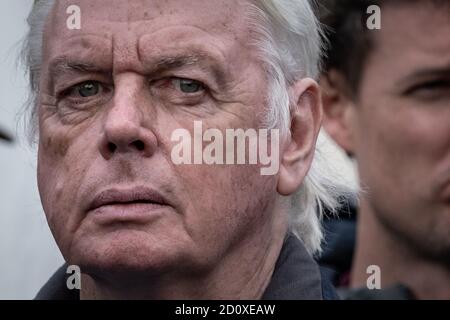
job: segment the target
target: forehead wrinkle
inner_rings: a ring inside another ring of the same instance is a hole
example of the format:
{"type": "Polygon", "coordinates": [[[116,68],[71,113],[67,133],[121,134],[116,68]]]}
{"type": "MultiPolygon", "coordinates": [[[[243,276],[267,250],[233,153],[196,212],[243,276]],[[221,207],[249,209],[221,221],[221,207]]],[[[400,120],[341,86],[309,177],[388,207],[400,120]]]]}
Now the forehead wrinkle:
{"type": "MultiPolygon", "coordinates": [[[[145,61],[147,55],[158,53],[164,53],[164,47],[160,48],[150,47],[148,43],[142,51],[142,40],[150,33],[141,34],[137,42],[137,53],[136,50],[136,43],[133,44],[133,48],[125,47],[119,48],[117,41],[128,37],[129,32],[123,30],[116,35],[113,29],[109,29],[107,38],[109,39],[108,57],[111,61],[111,67],[107,67],[113,71],[113,73],[120,72],[121,70],[128,71],[134,70],[140,72],[144,72],[146,67],[155,65],[152,71],[157,71],[170,70],[187,66],[198,65],[204,69],[211,72],[217,80],[224,80],[231,66],[227,61],[222,50],[231,48],[223,43],[212,43],[207,45],[203,43],[201,39],[185,37],[181,34],[176,37],[183,36],[183,46],[171,46],[167,41],[168,49],[179,51],[183,50],[183,47],[190,51],[197,51],[196,56],[188,52],[185,54],[186,58],[180,59],[181,54],[176,57],[168,55],[165,55],[157,60],[153,61],[145,61]],[[204,50],[207,54],[197,53],[204,50]],[[134,57],[130,60],[130,54],[134,57]],[[121,39],[116,39],[116,37],[121,37],[121,39]],[[210,50],[212,46],[215,50],[210,50]],[[186,41],[192,42],[192,45],[186,41]]],[[[127,26],[135,25],[140,19],[126,20],[127,26]]],[[[196,26],[196,28],[210,34],[212,30],[196,26]]],[[[128,5],[125,13],[129,14],[133,11],[128,5]]],[[[103,38],[105,37],[91,32],[92,35],[103,38]]],[[[83,28],[81,36],[87,35],[83,28]]],[[[103,21],[105,18],[100,17],[97,21],[103,21]]],[[[157,33],[160,30],[155,30],[149,34],[157,33]]],[[[150,18],[144,21],[148,22],[155,19],[150,18]]],[[[93,54],[97,57],[97,51],[93,50],[93,54]]],[[[127,27],[123,24],[124,29],[127,27]]],[[[158,35],[164,37],[165,35],[158,35]]]]}
{"type": "Polygon", "coordinates": [[[144,34],[138,41],[138,49],[140,60],[143,66],[149,66],[150,72],[153,73],[168,71],[175,69],[197,65],[213,74],[218,82],[223,84],[227,74],[227,60],[223,52],[219,48],[211,50],[211,46],[204,48],[198,44],[195,38],[192,43],[189,43],[178,46],[172,46],[157,48],[148,45],[148,34],[144,34]]]}
{"type": "Polygon", "coordinates": [[[133,32],[128,30],[129,31],[115,33],[112,38],[112,64],[113,73],[116,74],[129,71],[136,71],[140,72],[143,71],[142,65],[142,58],[139,51],[138,46],[138,41],[136,36],[133,32]]]}
{"type": "Polygon", "coordinates": [[[49,68],[55,68],[56,65],[63,71],[69,69],[76,69],[80,70],[87,69],[99,69],[108,70],[107,65],[110,65],[111,49],[111,35],[100,35],[92,33],[84,33],[82,34],[70,35],[56,45],[52,45],[51,51],[54,51],[54,54],[50,55],[49,64],[49,68]],[[95,63],[96,60],[100,60],[95,63]]]}

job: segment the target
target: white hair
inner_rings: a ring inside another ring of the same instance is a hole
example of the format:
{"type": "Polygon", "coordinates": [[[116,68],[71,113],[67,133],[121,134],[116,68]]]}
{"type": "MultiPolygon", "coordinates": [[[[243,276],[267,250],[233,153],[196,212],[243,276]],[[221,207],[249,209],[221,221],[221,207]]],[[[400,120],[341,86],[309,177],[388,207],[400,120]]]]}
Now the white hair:
{"type": "MultiPolygon", "coordinates": [[[[279,127],[283,136],[289,132],[291,108],[295,105],[289,96],[288,89],[295,81],[307,77],[317,79],[319,74],[322,50],[322,36],[321,29],[313,10],[312,3],[308,0],[249,0],[248,21],[254,28],[257,35],[254,39],[254,44],[265,67],[268,77],[270,95],[265,120],[268,127],[279,127]]],[[[340,205],[340,201],[354,192],[341,182],[339,178],[330,169],[318,146],[310,169],[304,181],[296,193],[290,197],[289,228],[302,241],[309,252],[313,254],[320,252],[323,235],[321,227],[321,220],[324,207],[333,213],[340,205]]],[[[28,19],[29,31],[24,43],[23,52],[23,57],[29,76],[31,90],[29,102],[31,109],[27,113],[28,117],[26,121],[30,124],[28,131],[30,136],[33,140],[37,138],[37,97],[39,90],[39,81],[42,58],[43,36],[46,19],[56,0],[36,0],[28,19]]]]}
{"type": "MultiPolygon", "coordinates": [[[[292,108],[296,106],[296,102],[289,95],[288,88],[298,80],[307,77],[317,80],[321,70],[322,55],[325,50],[324,37],[320,24],[314,12],[312,0],[253,0],[249,8],[249,21],[257,35],[254,41],[254,47],[261,53],[260,57],[266,67],[270,87],[269,108],[266,114],[266,124],[270,127],[279,127],[283,136],[289,132],[292,108]]],[[[346,185],[342,179],[331,167],[326,158],[321,152],[321,146],[317,145],[312,165],[300,188],[290,198],[289,226],[291,231],[304,243],[308,251],[312,254],[320,253],[323,236],[321,222],[325,208],[333,215],[347,200],[353,200],[356,189],[352,186],[346,185]]]]}

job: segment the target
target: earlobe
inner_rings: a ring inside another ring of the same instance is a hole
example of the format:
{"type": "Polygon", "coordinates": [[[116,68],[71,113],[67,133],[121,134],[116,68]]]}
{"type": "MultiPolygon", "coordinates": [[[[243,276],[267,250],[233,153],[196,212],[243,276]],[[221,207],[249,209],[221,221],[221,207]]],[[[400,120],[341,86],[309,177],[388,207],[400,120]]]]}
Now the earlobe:
{"type": "Polygon", "coordinates": [[[354,115],[355,107],[346,89],[345,80],[341,74],[335,70],[331,70],[327,75],[323,75],[320,79],[320,84],[322,91],[322,97],[324,113],[323,127],[329,136],[342,148],[348,153],[352,154],[354,149],[352,123],[352,118],[354,115]]]}
{"type": "Polygon", "coordinates": [[[316,142],[320,130],[323,112],[319,87],[317,83],[311,79],[302,79],[295,84],[291,89],[291,99],[297,103],[291,107],[291,124],[289,134],[283,147],[280,154],[281,160],[278,185],[277,190],[279,194],[287,196],[294,193],[299,188],[305,177],[309,169],[314,155],[316,142]]]}

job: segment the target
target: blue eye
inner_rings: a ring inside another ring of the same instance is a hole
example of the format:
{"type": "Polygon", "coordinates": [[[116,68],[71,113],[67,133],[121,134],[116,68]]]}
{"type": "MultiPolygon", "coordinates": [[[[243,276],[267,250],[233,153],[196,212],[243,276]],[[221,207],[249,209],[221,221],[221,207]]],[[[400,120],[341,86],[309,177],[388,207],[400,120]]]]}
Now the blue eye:
{"type": "Polygon", "coordinates": [[[94,81],[89,81],[76,85],[72,90],[73,92],[78,95],[85,98],[87,97],[91,97],[97,95],[100,91],[100,85],[98,82],[94,81]]]}
{"type": "Polygon", "coordinates": [[[174,78],[173,80],[172,78],[172,83],[176,88],[182,92],[187,94],[191,93],[196,93],[201,91],[204,90],[204,85],[200,82],[195,80],[178,78],[174,78]]]}

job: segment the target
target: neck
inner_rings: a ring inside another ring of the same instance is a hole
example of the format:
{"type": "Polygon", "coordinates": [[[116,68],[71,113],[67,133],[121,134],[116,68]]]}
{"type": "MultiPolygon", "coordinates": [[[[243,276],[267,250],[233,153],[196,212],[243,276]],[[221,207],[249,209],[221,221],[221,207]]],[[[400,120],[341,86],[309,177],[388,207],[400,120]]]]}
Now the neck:
{"type": "Polygon", "coordinates": [[[366,199],[362,199],[358,219],[357,244],[353,262],[351,284],[352,287],[366,287],[366,283],[369,276],[366,271],[369,265],[374,265],[379,266],[381,270],[381,283],[383,289],[393,285],[400,284],[406,285],[418,299],[450,299],[450,269],[445,265],[423,256],[408,243],[386,228],[377,218],[374,211],[366,199]]]}
{"type": "Polygon", "coordinates": [[[253,300],[261,298],[271,279],[277,259],[281,250],[286,232],[285,222],[270,227],[270,234],[263,230],[248,232],[248,236],[230,249],[208,272],[202,272],[194,273],[181,270],[175,273],[161,274],[153,278],[137,280],[132,283],[128,281],[121,281],[117,278],[109,280],[100,280],[85,274],[82,275],[82,287],[80,295],[81,299],[149,299],[162,300],[185,299],[208,299],[221,300],[242,299],[253,300]]]}

